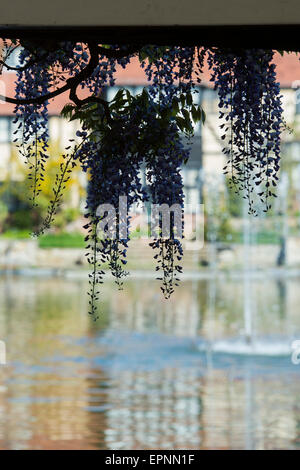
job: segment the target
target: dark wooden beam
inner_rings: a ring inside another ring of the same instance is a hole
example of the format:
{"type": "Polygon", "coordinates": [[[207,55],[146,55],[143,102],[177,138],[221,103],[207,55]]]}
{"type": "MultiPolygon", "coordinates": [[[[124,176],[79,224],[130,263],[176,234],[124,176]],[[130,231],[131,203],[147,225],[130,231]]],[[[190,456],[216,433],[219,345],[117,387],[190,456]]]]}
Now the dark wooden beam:
{"type": "Polygon", "coordinates": [[[57,40],[96,41],[100,44],[133,44],[182,45],[197,45],[236,48],[257,48],[296,51],[300,51],[300,25],[261,25],[205,26],[134,26],[124,27],[120,26],[100,27],[28,27],[0,25],[0,34],[3,38],[36,39],[49,38],[57,40]]]}

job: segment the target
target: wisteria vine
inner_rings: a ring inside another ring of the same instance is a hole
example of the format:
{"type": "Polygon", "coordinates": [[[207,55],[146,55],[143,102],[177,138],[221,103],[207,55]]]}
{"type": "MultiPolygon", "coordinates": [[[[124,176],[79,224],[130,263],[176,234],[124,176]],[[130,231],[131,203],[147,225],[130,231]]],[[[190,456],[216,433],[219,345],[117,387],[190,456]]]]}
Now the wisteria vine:
{"type": "Polygon", "coordinates": [[[229,174],[231,184],[237,192],[242,191],[249,202],[249,212],[256,214],[255,199],[257,195],[265,206],[264,212],[271,208],[270,198],[276,195],[273,188],[277,185],[280,163],[280,140],[282,128],[284,127],[282,115],[283,112],[279,84],[276,80],[275,64],[272,62],[274,51],[254,50],[244,50],[234,54],[232,51],[213,50],[208,52],[208,62],[212,70],[211,80],[218,93],[222,133],[222,138],[225,144],[223,151],[228,160],[224,169],[226,174],[229,174]]]}
{"type": "Polygon", "coordinates": [[[87,174],[86,231],[87,259],[91,266],[89,311],[96,319],[100,293],[99,288],[108,266],[120,289],[126,275],[127,251],[130,238],[130,219],[128,214],[133,205],[151,202],[156,208],[163,205],[179,207],[179,216],[171,212],[169,232],[164,235],[161,213],[152,222],[153,239],[149,245],[155,250],[156,269],[164,297],[169,298],[179,281],[181,271],[184,197],[181,167],[188,161],[194,126],[198,121],[204,123],[205,115],[197,97],[205,62],[209,67],[214,88],[218,91],[222,134],[227,161],[224,171],[229,174],[232,186],[249,200],[249,211],[255,213],[255,201],[258,196],[268,211],[278,178],[280,158],[280,136],[283,126],[281,97],[273,59],[274,51],[256,50],[229,50],[203,47],[109,46],[92,43],[15,41],[12,46],[21,48],[19,67],[9,67],[1,59],[1,67],[13,68],[17,73],[15,97],[0,97],[16,105],[16,139],[29,167],[33,205],[37,204],[48,156],[48,105],[50,100],[68,91],[70,103],[63,108],[62,115],[70,120],[79,119],[81,126],[65,151],[56,179],[47,215],[38,233],[49,229],[63,196],[65,186],[73,169],[80,167],[87,174]],[[150,85],[135,97],[127,89],[120,89],[111,102],[106,99],[106,88],[116,85],[117,66],[126,67],[134,56],[138,57],[150,85]],[[88,91],[88,97],[78,98],[78,88],[88,91]],[[146,187],[141,178],[142,170],[146,172],[146,187]],[[112,215],[106,207],[115,209],[112,215]]]}

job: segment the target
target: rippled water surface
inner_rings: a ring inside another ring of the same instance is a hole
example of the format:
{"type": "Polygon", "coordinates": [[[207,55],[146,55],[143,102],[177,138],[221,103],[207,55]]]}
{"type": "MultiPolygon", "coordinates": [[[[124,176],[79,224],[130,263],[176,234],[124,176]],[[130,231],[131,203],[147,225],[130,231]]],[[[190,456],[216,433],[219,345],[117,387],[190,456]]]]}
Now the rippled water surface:
{"type": "Polygon", "coordinates": [[[300,367],[292,364],[289,349],[293,339],[300,339],[300,279],[282,282],[253,280],[250,307],[246,305],[240,280],[205,280],[182,283],[171,301],[162,301],[156,281],[136,280],[127,283],[124,292],[118,292],[110,282],[104,288],[102,315],[96,324],[87,315],[86,282],[72,280],[1,277],[0,282],[0,340],[5,340],[7,348],[7,366],[0,366],[0,449],[249,449],[300,449],[300,367]],[[244,343],[244,325],[243,312],[247,307],[251,310],[253,335],[249,343],[244,343]],[[249,350],[259,344],[255,355],[248,354],[243,345],[249,350]]]}

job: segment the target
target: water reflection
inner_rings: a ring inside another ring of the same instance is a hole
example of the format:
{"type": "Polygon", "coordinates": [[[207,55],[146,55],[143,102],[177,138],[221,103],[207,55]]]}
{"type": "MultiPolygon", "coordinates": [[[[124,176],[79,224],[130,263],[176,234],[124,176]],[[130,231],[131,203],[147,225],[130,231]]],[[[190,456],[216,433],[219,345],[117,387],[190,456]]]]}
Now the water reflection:
{"type": "MultiPolygon", "coordinates": [[[[216,353],[210,346],[213,342],[243,336],[243,286],[238,279],[213,279],[183,283],[171,301],[162,301],[155,281],[139,280],[127,283],[125,290],[119,294],[111,284],[104,286],[103,309],[100,321],[94,324],[86,313],[86,282],[55,279],[26,279],[5,277],[0,280],[0,339],[6,340],[8,364],[0,367],[0,449],[137,449],[142,448],[241,449],[300,448],[300,404],[299,367],[291,364],[290,357],[285,355],[250,357],[227,353],[216,353]]],[[[268,281],[258,279],[252,281],[256,314],[252,324],[255,337],[286,341],[300,334],[299,297],[298,280],[268,281]]]]}

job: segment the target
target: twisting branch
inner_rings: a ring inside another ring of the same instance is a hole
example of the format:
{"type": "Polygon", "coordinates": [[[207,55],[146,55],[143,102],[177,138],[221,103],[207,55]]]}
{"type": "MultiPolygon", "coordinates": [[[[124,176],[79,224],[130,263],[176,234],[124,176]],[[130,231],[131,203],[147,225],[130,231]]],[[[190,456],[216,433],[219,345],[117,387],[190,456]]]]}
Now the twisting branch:
{"type": "MultiPolygon", "coordinates": [[[[0,64],[4,67],[9,70],[16,71],[18,72],[27,70],[31,65],[42,62],[45,58],[46,59],[49,53],[47,50],[46,52],[39,57],[32,57],[27,63],[22,66],[16,67],[7,65],[7,64],[4,60],[0,60],[0,64]]],[[[20,45],[16,45],[10,53],[9,55],[19,47],[20,47],[20,45]]],[[[34,55],[33,51],[32,54],[34,55]]]]}
{"type": "Polygon", "coordinates": [[[6,69],[14,71],[23,71],[27,69],[31,64],[32,66],[33,60],[30,64],[29,62],[23,66],[19,67],[15,67],[7,65],[5,61],[1,60],[0,61],[0,65],[4,66],[6,69]]]}
{"type": "MultiPolygon", "coordinates": [[[[97,102],[102,104],[105,108],[106,113],[108,118],[108,106],[106,101],[97,97],[91,96],[81,101],[77,96],[76,91],[81,82],[90,77],[98,64],[99,54],[109,57],[120,58],[133,54],[139,50],[135,47],[128,48],[125,50],[116,50],[104,48],[99,46],[95,43],[88,43],[90,54],[90,59],[86,67],[73,77],[66,80],[66,84],[60,88],[57,89],[44,95],[32,98],[13,98],[1,95],[0,96],[0,100],[17,105],[41,104],[69,90],[70,90],[70,99],[79,107],[89,102],[97,102]]],[[[30,65],[27,63],[25,67],[30,65]]]]}
{"type": "Polygon", "coordinates": [[[67,82],[67,84],[60,88],[54,91],[38,97],[32,98],[25,98],[19,99],[15,98],[7,97],[3,95],[0,95],[0,100],[17,105],[20,105],[41,104],[48,100],[57,96],[61,94],[70,89],[70,87],[67,82]]]}

